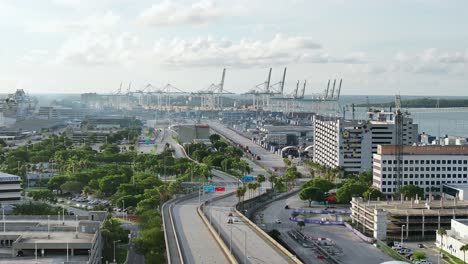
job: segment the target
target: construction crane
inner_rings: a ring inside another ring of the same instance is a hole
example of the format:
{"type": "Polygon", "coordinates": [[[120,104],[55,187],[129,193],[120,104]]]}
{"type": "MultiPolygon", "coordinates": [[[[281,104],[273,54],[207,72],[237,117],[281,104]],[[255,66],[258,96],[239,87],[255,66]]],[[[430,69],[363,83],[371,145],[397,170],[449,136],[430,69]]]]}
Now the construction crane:
{"type": "Polygon", "coordinates": [[[402,183],[403,159],[403,114],[401,110],[401,99],[400,95],[396,95],[395,98],[395,147],[396,169],[396,178],[397,192],[400,190],[402,183]]]}

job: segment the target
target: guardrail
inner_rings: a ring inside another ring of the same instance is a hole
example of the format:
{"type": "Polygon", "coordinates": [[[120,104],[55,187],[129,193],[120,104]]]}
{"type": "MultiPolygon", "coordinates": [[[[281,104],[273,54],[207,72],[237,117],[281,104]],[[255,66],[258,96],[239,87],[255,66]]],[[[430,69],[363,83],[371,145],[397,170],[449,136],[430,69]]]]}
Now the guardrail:
{"type": "MultiPolygon", "coordinates": [[[[197,212],[202,219],[202,220],[207,227],[210,233],[220,247],[224,254],[231,264],[238,264],[238,262],[234,256],[233,256],[221,237],[217,235],[216,231],[215,231],[213,226],[210,223],[205,214],[204,207],[203,203],[201,205],[197,207],[197,212]]],[[[235,193],[227,193],[212,199],[211,202],[220,200],[230,196],[234,194],[235,193]]]]}
{"type": "Polygon", "coordinates": [[[172,199],[163,204],[162,209],[162,216],[163,222],[164,234],[166,249],[166,256],[168,264],[173,264],[171,260],[172,255],[171,251],[169,244],[168,235],[168,229],[166,221],[165,210],[166,207],[169,206],[168,211],[168,220],[170,221],[171,229],[170,231],[173,232],[174,237],[174,241],[177,249],[177,254],[176,258],[178,259],[179,263],[184,264],[184,259],[183,250],[179,242],[179,237],[177,225],[175,225],[174,220],[172,213],[172,209],[174,205],[180,202],[196,197],[199,194],[195,193],[193,193],[177,198],[172,199]]]}
{"type": "Polygon", "coordinates": [[[236,209],[235,208],[236,213],[258,234],[268,242],[275,247],[287,257],[289,258],[289,262],[292,263],[302,264],[302,263],[296,256],[292,254],[285,248],[282,245],[272,238],[249,219],[244,215],[236,209]]]}

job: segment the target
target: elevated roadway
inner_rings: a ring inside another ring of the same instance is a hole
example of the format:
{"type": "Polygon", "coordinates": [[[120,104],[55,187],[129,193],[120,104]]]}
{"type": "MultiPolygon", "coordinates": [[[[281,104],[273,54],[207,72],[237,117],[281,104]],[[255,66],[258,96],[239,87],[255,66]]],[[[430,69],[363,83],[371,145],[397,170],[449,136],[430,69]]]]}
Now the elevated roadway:
{"type": "Polygon", "coordinates": [[[261,160],[255,161],[268,170],[274,170],[274,168],[284,168],[285,166],[284,162],[282,158],[268,151],[262,147],[256,144],[249,139],[228,128],[224,125],[219,122],[215,121],[209,121],[210,128],[217,133],[237,144],[240,144],[244,146],[248,146],[249,150],[255,155],[260,156],[261,160]]]}

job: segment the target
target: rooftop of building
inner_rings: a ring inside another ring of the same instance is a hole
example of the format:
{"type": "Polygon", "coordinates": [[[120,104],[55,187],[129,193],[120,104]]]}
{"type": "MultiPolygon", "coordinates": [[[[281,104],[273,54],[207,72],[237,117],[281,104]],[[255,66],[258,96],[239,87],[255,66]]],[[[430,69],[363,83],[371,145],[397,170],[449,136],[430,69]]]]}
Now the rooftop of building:
{"type": "Polygon", "coordinates": [[[2,172],[0,172],[0,182],[18,181],[19,181],[22,179],[18,176],[2,172]]]}
{"type": "Polygon", "coordinates": [[[290,126],[292,125],[284,126],[280,126],[266,125],[261,128],[261,130],[264,130],[270,133],[273,132],[281,132],[294,131],[298,132],[303,131],[311,131],[313,130],[313,126],[290,126]]]}
{"type": "Polygon", "coordinates": [[[353,197],[354,201],[358,201],[362,204],[369,208],[381,209],[388,212],[393,215],[410,215],[418,216],[423,214],[427,216],[442,215],[451,215],[449,216],[464,214],[468,214],[468,201],[464,200],[464,201],[450,199],[432,200],[430,202],[426,200],[415,200],[413,201],[409,200],[401,201],[397,200],[393,201],[365,201],[361,198],[356,199],[353,197]]]}
{"type": "MultiPolygon", "coordinates": [[[[468,145],[443,145],[445,146],[439,145],[406,145],[402,147],[402,154],[405,155],[468,155],[468,145]]],[[[395,145],[379,145],[377,150],[377,154],[382,155],[395,155],[397,149],[395,145]]]]}

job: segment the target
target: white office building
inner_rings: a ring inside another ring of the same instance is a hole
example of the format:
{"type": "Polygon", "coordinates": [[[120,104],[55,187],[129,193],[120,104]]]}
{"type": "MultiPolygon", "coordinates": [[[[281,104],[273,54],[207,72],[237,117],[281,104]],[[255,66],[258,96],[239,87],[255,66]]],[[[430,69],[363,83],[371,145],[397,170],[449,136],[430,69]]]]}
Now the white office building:
{"type": "MultiPolygon", "coordinates": [[[[468,146],[458,145],[445,146],[435,145],[424,145],[420,146],[403,146],[402,172],[401,185],[416,185],[424,189],[426,194],[430,192],[436,194],[440,194],[442,186],[446,184],[467,184],[468,169],[468,146]]],[[[390,195],[396,192],[397,184],[397,165],[395,153],[396,147],[392,145],[380,145],[377,152],[373,157],[373,185],[385,194],[390,195]]]]}
{"type": "Polygon", "coordinates": [[[1,172],[0,173],[0,202],[3,201],[7,201],[20,200],[21,198],[21,178],[18,176],[13,175],[1,172]]]}
{"type": "Polygon", "coordinates": [[[442,237],[438,234],[436,234],[436,245],[443,250],[455,256],[460,259],[465,259],[465,252],[461,251],[460,248],[462,246],[468,244],[468,220],[464,219],[463,220],[459,219],[451,219],[451,229],[447,231],[447,234],[442,237]]]}
{"type": "MultiPolygon", "coordinates": [[[[334,168],[339,166],[344,168],[346,172],[360,172],[372,169],[372,155],[377,152],[377,145],[395,144],[395,131],[394,114],[391,112],[373,112],[369,114],[370,120],[366,121],[362,120],[345,120],[341,118],[318,116],[314,116],[313,120],[314,142],[314,162],[334,168]]],[[[418,127],[411,118],[405,115],[403,127],[403,144],[412,144],[417,141],[418,127]]]]}

